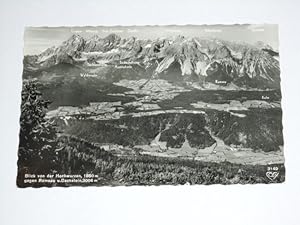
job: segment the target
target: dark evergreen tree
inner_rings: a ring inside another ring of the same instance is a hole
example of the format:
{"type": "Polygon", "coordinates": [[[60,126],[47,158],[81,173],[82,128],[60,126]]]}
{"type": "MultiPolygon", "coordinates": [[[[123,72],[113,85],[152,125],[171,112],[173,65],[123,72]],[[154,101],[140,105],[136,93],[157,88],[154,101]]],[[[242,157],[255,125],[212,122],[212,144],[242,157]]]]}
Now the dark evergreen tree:
{"type": "Polygon", "coordinates": [[[19,171],[25,170],[28,172],[35,173],[50,172],[56,168],[58,159],[56,149],[57,145],[56,136],[56,127],[49,120],[45,118],[46,112],[50,102],[43,99],[41,93],[38,89],[38,83],[35,81],[24,81],[23,85],[21,110],[20,125],[20,137],[19,150],[18,154],[19,158],[18,163],[19,171]]]}

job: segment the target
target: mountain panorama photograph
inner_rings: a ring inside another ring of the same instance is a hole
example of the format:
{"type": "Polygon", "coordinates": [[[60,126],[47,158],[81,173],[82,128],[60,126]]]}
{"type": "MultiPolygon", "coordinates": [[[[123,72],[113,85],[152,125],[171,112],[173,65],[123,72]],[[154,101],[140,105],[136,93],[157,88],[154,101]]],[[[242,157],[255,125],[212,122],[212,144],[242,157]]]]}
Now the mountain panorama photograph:
{"type": "Polygon", "coordinates": [[[116,186],[149,185],[238,184],[279,183],[285,182],[285,172],[283,146],[278,27],[273,24],[246,24],[242,25],[193,25],[137,26],[35,27],[27,27],[24,32],[23,82],[22,86],[18,162],[17,187],[116,186]]]}

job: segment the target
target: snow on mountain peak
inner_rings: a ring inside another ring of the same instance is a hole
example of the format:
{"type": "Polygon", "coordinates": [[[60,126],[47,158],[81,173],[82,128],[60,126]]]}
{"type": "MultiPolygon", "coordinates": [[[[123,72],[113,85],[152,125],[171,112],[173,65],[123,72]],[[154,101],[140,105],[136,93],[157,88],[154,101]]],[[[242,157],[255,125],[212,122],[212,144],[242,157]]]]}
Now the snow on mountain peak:
{"type": "Polygon", "coordinates": [[[279,61],[274,58],[279,56],[269,45],[259,42],[253,45],[243,43],[204,38],[178,36],[170,38],[159,38],[152,40],[139,39],[135,37],[123,38],[115,34],[110,34],[103,38],[96,35],[85,39],[76,33],[59,46],[50,48],[38,55],[36,62],[42,67],[46,67],[63,62],[72,63],[81,59],[92,61],[105,61],[107,62],[119,60],[126,61],[139,61],[149,68],[154,67],[155,74],[165,73],[171,68],[175,66],[180,70],[182,76],[188,76],[192,75],[201,76],[212,76],[208,74],[224,74],[232,79],[239,78],[246,76],[249,78],[261,78],[269,82],[279,79],[279,61]],[[87,54],[94,52],[98,54],[87,54]]]}

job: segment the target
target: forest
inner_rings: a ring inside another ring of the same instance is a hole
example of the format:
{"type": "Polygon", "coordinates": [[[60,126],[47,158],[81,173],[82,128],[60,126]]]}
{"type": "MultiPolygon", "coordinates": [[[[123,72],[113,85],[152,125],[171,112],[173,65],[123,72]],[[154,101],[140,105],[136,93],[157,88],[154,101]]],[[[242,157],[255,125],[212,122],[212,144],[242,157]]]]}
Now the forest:
{"type": "MultiPolygon", "coordinates": [[[[103,149],[95,142],[70,134],[66,134],[59,130],[56,123],[45,118],[45,114],[49,105],[51,102],[44,100],[39,89],[39,84],[35,81],[24,81],[22,93],[22,101],[20,123],[21,127],[20,134],[17,186],[21,187],[32,186],[37,187],[53,185],[60,186],[74,186],[68,183],[56,184],[26,184],[23,182],[25,173],[38,174],[82,174],[89,173],[98,175],[98,181],[92,185],[102,186],[109,185],[113,186],[124,185],[144,185],[197,184],[233,184],[272,183],[283,182],[285,178],[284,168],[283,164],[273,165],[279,167],[280,177],[273,181],[268,179],[265,175],[267,165],[248,165],[234,164],[226,161],[221,163],[207,162],[177,158],[159,157],[139,154],[119,156],[113,154],[103,149]]],[[[199,127],[203,126],[204,120],[199,120],[199,127]]],[[[190,123],[185,118],[182,123],[190,123]]],[[[152,123],[157,123],[155,119],[152,123]]],[[[223,132],[220,126],[220,132],[223,132]]]]}

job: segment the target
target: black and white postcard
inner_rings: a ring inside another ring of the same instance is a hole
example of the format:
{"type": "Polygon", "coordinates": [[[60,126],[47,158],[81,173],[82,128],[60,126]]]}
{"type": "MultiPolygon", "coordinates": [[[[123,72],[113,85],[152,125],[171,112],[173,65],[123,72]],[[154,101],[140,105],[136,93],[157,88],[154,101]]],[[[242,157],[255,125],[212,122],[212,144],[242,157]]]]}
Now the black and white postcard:
{"type": "Polygon", "coordinates": [[[283,148],[278,26],[273,24],[247,24],[243,25],[190,25],[148,26],[26,27],[24,34],[23,82],[18,155],[18,166],[17,187],[94,186],[229,184],[283,183],[285,179],[285,172],[283,148]]]}

